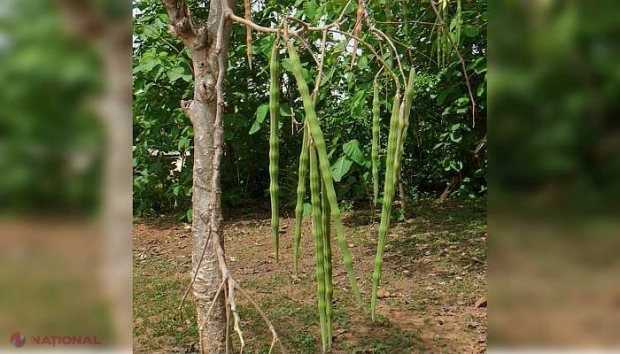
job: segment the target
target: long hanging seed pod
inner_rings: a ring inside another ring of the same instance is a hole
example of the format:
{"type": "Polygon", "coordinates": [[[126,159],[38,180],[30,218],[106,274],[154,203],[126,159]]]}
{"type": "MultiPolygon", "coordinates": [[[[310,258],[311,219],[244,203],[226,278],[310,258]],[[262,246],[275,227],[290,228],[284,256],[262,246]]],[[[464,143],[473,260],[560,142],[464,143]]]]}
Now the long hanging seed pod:
{"type": "Polygon", "coordinates": [[[388,143],[386,161],[386,173],[385,177],[381,219],[379,230],[379,238],[375,260],[373,276],[373,283],[371,303],[371,313],[372,319],[374,322],[376,311],[376,306],[378,289],[383,262],[383,253],[387,234],[389,227],[392,202],[393,202],[395,188],[394,169],[394,160],[396,153],[396,149],[398,130],[398,124],[400,108],[400,94],[397,92],[394,97],[392,108],[392,113],[390,123],[390,129],[388,137],[388,143]]]}
{"type": "Polygon", "coordinates": [[[414,93],[414,88],[415,70],[412,64],[410,70],[405,92],[404,100],[401,104],[401,118],[399,121],[399,126],[402,125],[397,144],[397,154],[395,158],[395,184],[399,183],[400,192],[399,192],[401,200],[401,209],[404,215],[406,211],[406,198],[403,186],[402,177],[402,155],[403,155],[406,138],[409,125],[409,119],[414,93]]]}
{"type": "Polygon", "coordinates": [[[374,195],[373,202],[375,206],[377,204],[379,189],[379,173],[378,169],[379,153],[379,144],[380,122],[380,103],[378,82],[376,77],[374,82],[373,105],[372,112],[373,116],[372,123],[372,141],[371,156],[372,166],[373,188],[374,195]]]}
{"type": "Polygon", "coordinates": [[[302,98],[309,130],[318,154],[320,171],[326,189],[327,195],[331,210],[331,215],[335,227],[339,245],[343,256],[344,267],[347,273],[350,285],[359,306],[361,306],[362,302],[355,276],[352,259],[347,246],[339,208],[335,191],[324,139],[316,114],[307,84],[304,78],[300,61],[297,52],[291,43],[287,40],[287,45],[291,64],[300,94],[302,98]]]}
{"type": "Polygon", "coordinates": [[[326,311],[326,323],[328,338],[328,347],[331,347],[333,334],[333,285],[332,262],[331,237],[330,216],[330,208],[324,183],[322,183],[322,222],[324,242],[323,241],[324,251],[325,285],[326,289],[325,293],[326,311]]]}
{"type": "Polygon", "coordinates": [[[327,339],[328,335],[326,317],[326,299],[325,294],[326,290],[325,281],[325,270],[323,226],[321,207],[321,196],[319,170],[317,164],[316,149],[312,145],[310,148],[310,186],[312,213],[313,228],[315,239],[316,278],[317,283],[318,303],[322,344],[323,353],[327,348],[327,339]]]}
{"type": "Polygon", "coordinates": [[[278,182],[279,166],[279,139],[278,135],[280,110],[280,100],[279,71],[279,39],[276,39],[272,49],[270,61],[270,99],[269,103],[270,117],[269,159],[270,188],[269,186],[271,202],[271,225],[276,263],[279,261],[279,187],[278,182]]]}
{"type": "Polygon", "coordinates": [[[415,71],[413,65],[410,71],[403,101],[401,104],[399,115],[399,133],[396,146],[397,150],[394,162],[395,164],[395,183],[397,183],[400,176],[401,162],[407,131],[409,124],[409,119],[411,108],[414,92],[414,87],[415,71]]]}
{"type": "Polygon", "coordinates": [[[308,173],[309,156],[308,137],[309,134],[306,122],[304,120],[303,137],[302,146],[299,161],[298,177],[297,196],[295,211],[296,221],[295,219],[294,238],[294,245],[293,266],[295,275],[298,275],[298,269],[299,251],[301,236],[301,230],[303,215],[303,203],[306,192],[306,181],[308,173]]]}

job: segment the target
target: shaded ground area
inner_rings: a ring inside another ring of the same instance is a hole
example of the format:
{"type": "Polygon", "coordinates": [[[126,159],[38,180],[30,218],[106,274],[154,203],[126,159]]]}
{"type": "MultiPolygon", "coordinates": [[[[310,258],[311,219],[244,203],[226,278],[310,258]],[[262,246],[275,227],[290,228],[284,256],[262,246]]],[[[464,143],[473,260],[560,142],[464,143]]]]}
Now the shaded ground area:
{"type": "MultiPolygon", "coordinates": [[[[387,242],[378,310],[380,319],[372,324],[367,309],[357,309],[348,287],[340,253],[334,241],[334,283],[335,338],[332,353],[485,353],[487,320],[486,303],[480,304],[486,297],[486,223],[484,202],[452,203],[440,205],[425,203],[410,206],[406,222],[394,223],[387,242]]],[[[233,274],[266,312],[284,344],[291,353],[320,353],[320,343],[315,295],[313,243],[310,234],[310,219],[304,220],[299,279],[292,275],[292,238],[294,218],[281,219],[281,247],[280,264],[275,263],[272,249],[268,214],[248,217],[237,216],[226,222],[225,231],[227,257],[233,274]]],[[[197,333],[193,301],[186,301],[183,321],[176,309],[190,280],[191,254],[191,234],[188,226],[168,217],[135,220],[134,229],[134,353],[192,353],[197,351],[197,333]]],[[[354,261],[359,286],[365,301],[369,305],[378,224],[372,222],[370,212],[344,213],[345,232],[354,261]]],[[[268,353],[271,336],[256,310],[239,297],[241,319],[248,353],[268,353]]]]}
{"type": "Polygon", "coordinates": [[[492,347],[542,347],[591,348],[619,348],[620,342],[617,330],[620,324],[620,259],[617,254],[620,247],[620,224],[617,214],[612,217],[593,209],[587,213],[567,213],[562,216],[562,209],[553,211],[557,214],[550,217],[549,213],[536,212],[531,206],[525,211],[514,207],[514,201],[506,211],[495,207],[489,221],[494,237],[489,245],[492,256],[489,262],[491,266],[489,292],[494,305],[489,337],[492,347]]]}
{"type": "MultiPolygon", "coordinates": [[[[0,294],[0,334],[6,338],[18,330],[30,343],[32,336],[87,336],[94,337],[105,346],[111,346],[113,338],[113,330],[109,304],[102,294],[104,294],[98,275],[100,271],[101,244],[100,229],[95,223],[82,220],[61,220],[31,217],[19,219],[0,219],[0,294]]],[[[14,348],[8,340],[0,342],[0,348],[14,348]]]]}

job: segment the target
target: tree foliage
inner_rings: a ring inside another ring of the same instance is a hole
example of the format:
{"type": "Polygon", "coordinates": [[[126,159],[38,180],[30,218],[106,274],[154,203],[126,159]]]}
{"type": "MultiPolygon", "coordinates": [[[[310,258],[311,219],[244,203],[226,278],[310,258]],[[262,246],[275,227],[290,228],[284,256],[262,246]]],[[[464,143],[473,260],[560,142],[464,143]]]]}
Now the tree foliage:
{"type": "MultiPolygon", "coordinates": [[[[415,93],[408,136],[403,153],[403,180],[408,198],[437,197],[453,176],[459,172],[486,131],[486,1],[447,1],[441,13],[454,45],[440,49],[438,42],[445,38],[434,11],[426,2],[412,1],[409,7],[387,0],[366,5],[367,9],[377,28],[390,35],[406,63],[413,62],[416,68],[415,93]],[[454,46],[463,57],[476,105],[475,120],[460,61],[454,46]]],[[[179,107],[179,100],[190,98],[192,78],[189,58],[185,49],[167,33],[165,10],[157,0],[134,0],[134,121],[135,153],[134,206],[137,215],[175,211],[185,218],[191,215],[191,158],[186,159],[181,171],[171,171],[171,159],[163,152],[175,152],[181,156],[192,151],[192,131],[188,120],[179,107]]],[[[373,78],[380,66],[366,47],[358,46],[355,65],[351,67],[351,44],[336,35],[329,34],[321,90],[317,98],[316,109],[322,120],[337,193],[346,206],[367,207],[373,198],[371,151],[373,78]]],[[[269,127],[267,123],[269,81],[268,60],[274,37],[253,33],[253,70],[248,69],[246,34],[244,26],[234,26],[225,87],[226,111],[224,116],[226,144],[222,179],[225,205],[230,208],[266,200],[269,186],[268,157],[269,127]]],[[[289,60],[284,58],[280,126],[280,199],[286,211],[292,209],[295,200],[301,125],[296,124],[304,119],[301,103],[296,94],[289,60]]],[[[273,26],[287,13],[311,23],[334,21],[346,1],[265,1],[252,7],[252,21],[260,25],[273,26]]],[[[486,157],[478,162],[455,195],[473,198],[485,192],[486,157]]],[[[387,80],[381,79],[380,122],[382,131],[387,131],[392,99],[384,94],[394,86],[387,80]]],[[[396,66],[395,58],[386,44],[368,32],[362,31],[359,37],[382,52],[387,63],[396,66]]],[[[310,54],[300,50],[304,75],[311,83],[318,70],[310,54]]],[[[344,22],[342,31],[353,31],[356,6],[351,6],[344,15],[352,19],[344,22]]],[[[315,53],[320,53],[320,33],[307,34],[307,41],[315,53]]],[[[384,168],[387,134],[380,136],[380,165],[384,168]]]]}

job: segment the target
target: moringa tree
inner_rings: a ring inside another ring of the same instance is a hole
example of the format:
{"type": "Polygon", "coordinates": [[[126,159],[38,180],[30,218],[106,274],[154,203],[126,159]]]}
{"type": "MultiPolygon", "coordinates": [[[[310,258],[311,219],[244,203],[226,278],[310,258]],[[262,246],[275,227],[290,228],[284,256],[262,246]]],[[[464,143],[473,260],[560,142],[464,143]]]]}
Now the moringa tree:
{"type": "MultiPolygon", "coordinates": [[[[231,329],[239,336],[242,352],[244,343],[235,298],[237,291],[256,307],[273,334],[272,350],[278,338],[273,327],[260,309],[232,277],[226,265],[222,224],[220,170],[224,146],[224,79],[233,22],[246,26],[248,65],[252,68],[252,30],[267,34],[273,38],[269,45],[270,103],[270,191],[272,203],[272,234],[276,259],[278,260],[278,179],[280,99],[281,85],[289,96],[296,86],[305,113],[302,125],[303,139],[300,156],[296,214],[294,260],[296,271],[303,205],[309,180],[315,250],[318,305],[323,352],[330,346],[332,336],[333,298],[331,242],[332,224],[341,251],[351,290],[359,305],[363,304],[357,285],[352,259],[348,250],[334,186],[334,175],[316,105],[321,96],[320,87],[334,75],[334,70],[323,70],[329,57],[336,66],[344,53],[352,58],[347,63],[352,71],[357,59],[366,67],[372,62],[375,69],[371,86],[373,93],[373,170],[375,203],[378,199],[380,96],[382,88],[393,97],[392,103],[385,104],[390,116],[381,219],[373,283],[371,310],[374,319],[383,258],[383,250],[388,232],[392,205],[401,170],[401,162],[413,97],[415,72],[410,60],[412,48],[391,38],[376,26],[370,14],[385,10],[383,6],[366,5],[364,1],[335,1],[319,5],[309,1],[302,10],[294,8],[304,3],[300,1],[288,7],[273,1],[265,2],[255,6],[271,6],[275,14],[270,26],[259,25],[251,21],[252,7],[249,0],[244,1],[245,17],[235,15],[236,2],[232,0],[210,0],[208,8],[200,1],[162,0],[168,14],[170,32],[184,43],[191,58],[194,81],[193,98],[180,102],[194,129],[193,206],[192,230],[194,238],[192,257],[193,267],[190,287],[195,297],[201,349],[203,353],[225,353],[231,350],[231,329]],[[313,80],[298,54],[299,47],[317,64],[317,74],[313,80]],[[206,12],[205,19],[192,15],[206,12]],[[287,52],[289,57],[283,60],[278,56],[287,52]],[[315,81],[313,91],[307,86],[309,82],[315,81]]],[[[357,100],[362,106],[366,96],[363,90],[357,100]]],[[[353,144],[348,150],[356,150],[353,144]]]]}

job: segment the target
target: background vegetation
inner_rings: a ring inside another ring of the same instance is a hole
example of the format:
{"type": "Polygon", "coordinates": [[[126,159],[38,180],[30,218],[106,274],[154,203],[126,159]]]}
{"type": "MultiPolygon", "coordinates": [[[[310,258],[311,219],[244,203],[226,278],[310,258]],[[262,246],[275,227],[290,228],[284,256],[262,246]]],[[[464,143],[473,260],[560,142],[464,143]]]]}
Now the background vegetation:
{"type": "MultiPolygon", "coordinates": [[[[486,132],[486,1],[449,1],[442,14],[451,37],[463,57],[476,104],[475,120],[461,65],[455,51],[436,22],[436,15],[428,3],[413,1],[409,7],[393,1],[382,1],[367,5],[372,18],[382,20],[375,25],[395,38],[399,47],[415,65],[417,73],[412,121],[403,157],[403,181],[407,198],[434,198],[439,196],[449,182],[462,168],[486,132]]],[[[166,31],[167,14],[158,0],[135,0],[134,5],[134,209],[137,216],[175,211],[184,219],[191,218],[191,157],[180,171],[170,171],[172,159],[164,153],[174,152],[181,156],[192,153],[192,127],[179,106],[180,100],[190,98],[192,78],[191,64],[184,48],[166,31]]],[[[225,208],[268,202],[268,126],[266,122],[268,86],[267,58],[273,38],[254,34],[253,70],[249,69],[246,57],[245,27],[234,26],[227,76],[225,125],[226,145],[222,179],[225,208]]],[[[372,80],[379,67],[361,47],[352,70],[348,70],[351,62],[351,45],[340,44],[326,59],[324,87],[317,104],[317,111],[322,118],[340,200],[347,208],[367,208],[372,200],[371,165],[370,161],[372,80]]],[[[289,211],[294,205],[298,156],[301,141],[300,126],[294,123],[302,120],[301,102],[297,100],[293,81],[285,78],[283,85],[280,161],[280,200],[289,211]]],[[[345,1],[266,1],[253,4],[253,21],[267,27],[276,22],[275,14],[292,12],[314,24],[344,5],[345,1]]],[[[475,164],[453,196],[473,199],[486,192],[486,158],[484,153],[475,164]]],[[[387,131],[389,98],[383,96],[381,116],[382,131],[387,131]]],[[[360,35],[379,50],[382,45],[368,32],[360,35]]],[[[380,139],[382,156],[388,139],[386,133],[380,139]]],[[[311,56],[305,51],[301,62],[311,62],[311,56]]],[[[314,65],[309,67],[307,75],[316,76],[314,65]]],[[[347,16],[356,18],[353,5],[347,16]]],[[[355,21],[350,20],[344,26],[353,26],[355,21]]],[[[386,54],[387,61],[395,60],[386,54]]]]}

